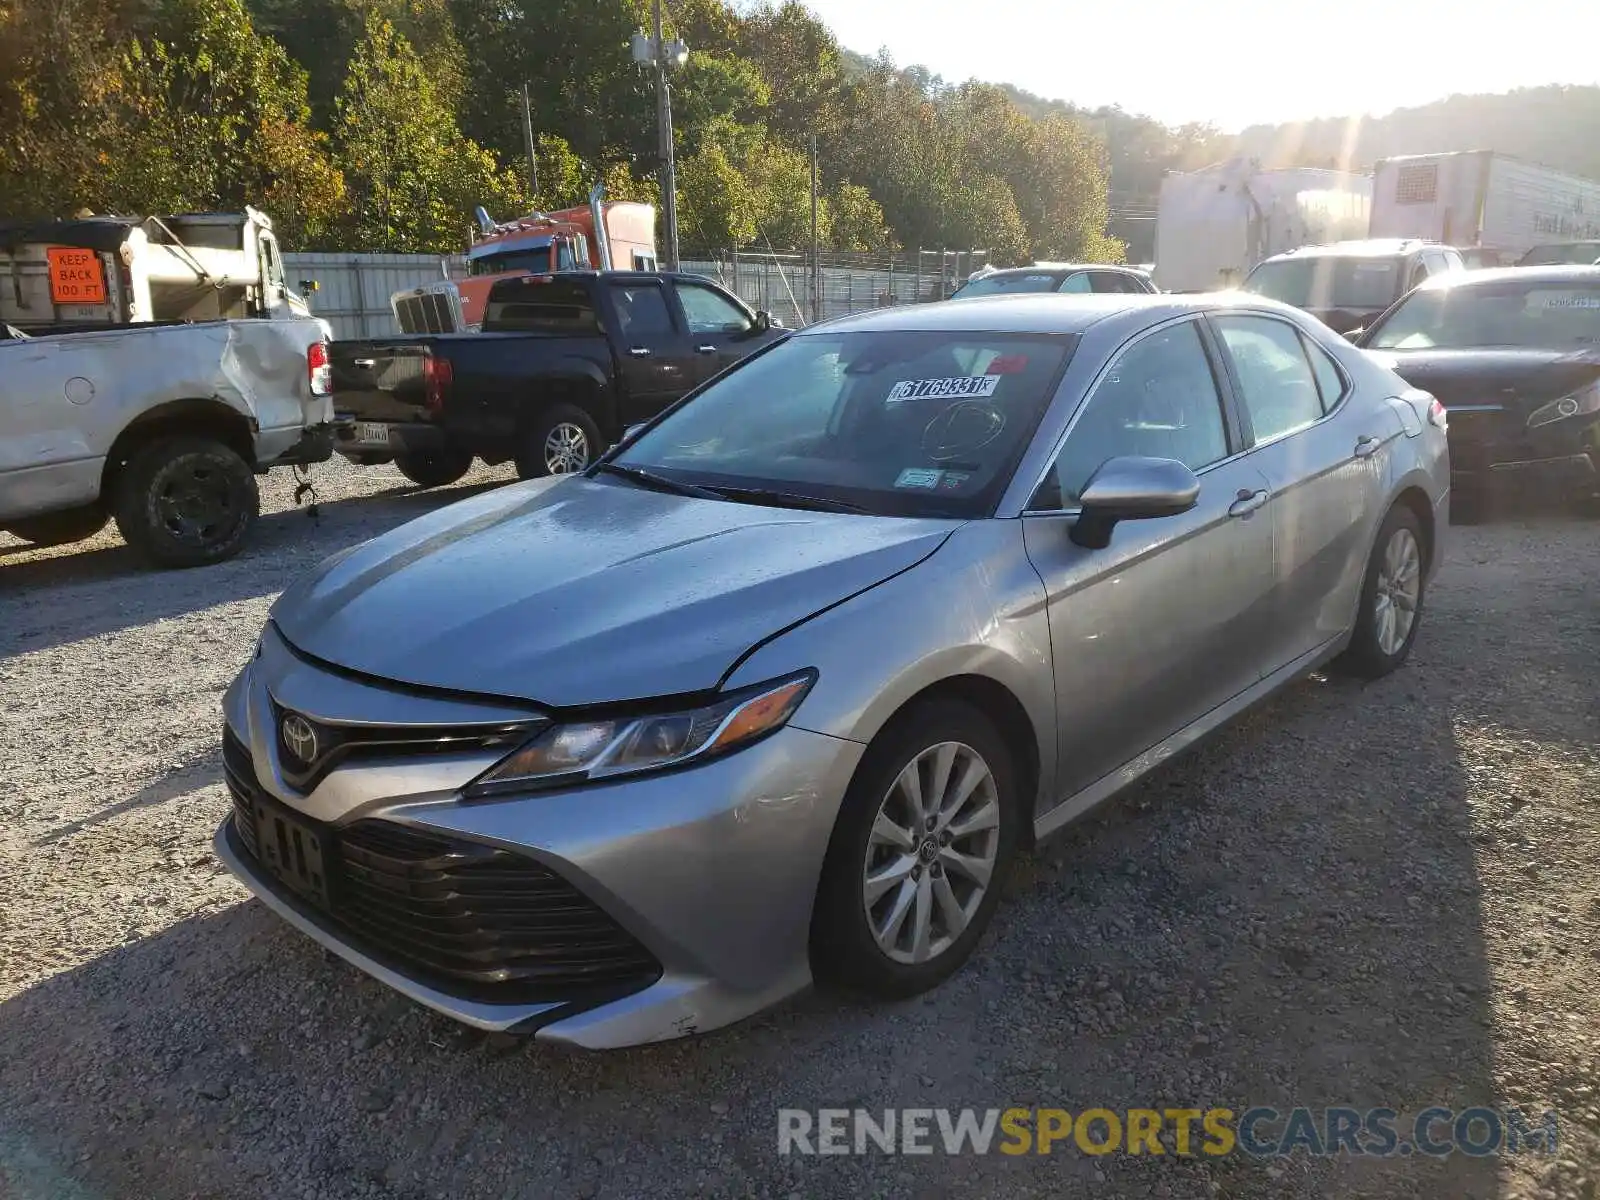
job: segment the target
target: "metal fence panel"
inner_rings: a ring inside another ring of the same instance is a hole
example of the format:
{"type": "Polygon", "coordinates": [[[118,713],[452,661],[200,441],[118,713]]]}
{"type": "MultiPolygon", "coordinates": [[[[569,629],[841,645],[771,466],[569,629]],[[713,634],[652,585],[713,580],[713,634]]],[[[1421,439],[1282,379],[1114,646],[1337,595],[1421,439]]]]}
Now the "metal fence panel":
{"type": "Polygon", "coordinates": [[[312,313],[329,321],[337,338],[350,339],[398,335],[401,331],[394,319],[390,303],[391,293],[442,280],[446,268],[460,273],[465,262],[458,256],[449,259],[436,255],[320,253],[284,253],[285,275],[291,287],[297,287],[302,280],[315,279],[320,287],[309,299],[312,313]]]}
{"type": "MultiPolygon", "coordinates": [[[[464,256],[332,253],[284,253],[286,276],[291,285],[314,278],[320,288],[310,299],[312,312],[330,322],[337,338],[350,339],[399,335],[390,304],[392,293],[465,274],[464,256]]],[[[987,260],[984,251],[928,250],[878,254],[822,253],[815,310],[823,320],[870,308],[943,299],[987,260]]],[[[756,309],[769,311],[793,328],[811,323],[815,288],[810,253],[733,248],[683,252],[680,269],[715,279],[756,309]]]]}

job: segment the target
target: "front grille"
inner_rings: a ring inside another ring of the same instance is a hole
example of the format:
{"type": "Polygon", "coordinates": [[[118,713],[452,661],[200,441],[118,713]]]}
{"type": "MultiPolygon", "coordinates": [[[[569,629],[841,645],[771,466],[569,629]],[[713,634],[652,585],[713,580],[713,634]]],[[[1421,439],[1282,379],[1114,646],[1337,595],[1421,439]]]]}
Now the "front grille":
{"type": "MultiPolygon", "coordinates": [[[[343,827],[328,826],[294,812],[293,819],[324,840],[328,879],[324,914],[354,946],[447,993],[494,1002],[572,1000],[633,992],[657,980],[661,964],[632,936],[555,871],[511,851],[451,835],[420,831],[384,820],[362,820],[343,827]]],[[[258,841],[256,810],[270,801],[256,783],[248,749],[229,729],[224,736],[224,771],[234,803],[234,827],[243,849],[265,868],[258,841]]]]}

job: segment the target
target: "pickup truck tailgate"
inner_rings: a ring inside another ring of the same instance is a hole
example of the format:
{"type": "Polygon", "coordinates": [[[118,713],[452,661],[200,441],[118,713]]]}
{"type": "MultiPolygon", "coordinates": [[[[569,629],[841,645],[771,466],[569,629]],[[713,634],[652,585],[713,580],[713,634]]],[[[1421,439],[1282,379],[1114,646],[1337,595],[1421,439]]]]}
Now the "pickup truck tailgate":
{"type": "Polygon", "coordinates": [[[333,400],[335,411],[340,417],[366,421],[407,422],[427,420],[427,365],[430,353],[426,345],[416,343],[386,344],[382,341],[335,341],[330,348],[333,383],[333,400]]]}

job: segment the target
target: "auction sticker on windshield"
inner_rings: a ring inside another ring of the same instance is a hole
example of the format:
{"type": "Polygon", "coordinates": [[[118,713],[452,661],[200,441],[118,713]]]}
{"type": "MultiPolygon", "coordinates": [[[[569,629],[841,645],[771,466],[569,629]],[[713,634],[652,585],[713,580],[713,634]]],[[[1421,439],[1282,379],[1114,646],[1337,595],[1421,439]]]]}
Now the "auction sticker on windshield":
{"type": "Polygon", "coordinates": [[[909,468],[902,471],[895,481],[895,488],[904,488],[932,489],[937,488],[944,473],[941,469],[909,468]]]}
{"type": "Polygon", "coordinates": [[[914,380],[900,381],[894,385],[887,397],[889,403],[919,399],[987,397],[993,395],[998,383],[998,376],[993,374],[971,377],[914,380]]]}

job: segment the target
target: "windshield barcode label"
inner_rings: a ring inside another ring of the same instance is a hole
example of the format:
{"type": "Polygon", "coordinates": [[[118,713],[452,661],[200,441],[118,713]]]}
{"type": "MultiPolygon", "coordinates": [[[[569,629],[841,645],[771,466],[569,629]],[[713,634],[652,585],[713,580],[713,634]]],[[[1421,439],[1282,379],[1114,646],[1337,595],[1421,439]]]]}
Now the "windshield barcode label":
{"type": "Polygon", "coordinates": [[[984,376],[900,381],[892,388],[887,398],[887,402],[954,397],[987,397],[993,395],[999,379],[994,374],[984,376]]]}

